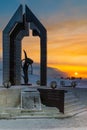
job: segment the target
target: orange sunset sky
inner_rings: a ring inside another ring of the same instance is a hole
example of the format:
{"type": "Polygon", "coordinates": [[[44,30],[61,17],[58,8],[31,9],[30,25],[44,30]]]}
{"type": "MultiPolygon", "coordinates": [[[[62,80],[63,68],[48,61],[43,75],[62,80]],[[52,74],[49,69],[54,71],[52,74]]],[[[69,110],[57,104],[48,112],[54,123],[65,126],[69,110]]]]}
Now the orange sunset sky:
{"type": "MultiPolygon", "coordinates": [[[[68,75],[73,76],[78,76],[87,77],[87,57],[87,25],[87,21],[80,20],[82,21],[80,21],[76,20],[74,21],[67,21],[64,23],[53,24],[55,25],[53,26],[48,24],[47,27],[48,40],[47,44],[48,50],[47,48],[48,58],[48,66],[54,67],[55,68],[60,69],[60,70],[68,73],[68,75]],[[75,75],[75,72],[78,72],[78,75],[75,75]],[[58,27],[59,25],[59,29],[58,27]]],[[[27,37],[29,38],[24,38],[22,42],[23,48],[27,51],[28,55],[32,58],[37,62],[39,62],[39,56],[40,58],[39,50],[40,46],[39,45],[39,38],[35,37],[36,38],[30,37],[32,38],[27,37]]]]}
{"type": "MultiPolygon", "coordinates": [[[[35,5],[34,0],[33,0],[29,2],[27,1],[23,1],[23,4],[26,3],[34,13],[42,23],[45,27],[47,30],[47,65],[51,67],[56,68],[62,71],[67,73],[69,77],[70,76],[83,77],[87,78],[87,2],[86,0],[80,1],[82,0],[66,0],[66,2],[63,1],[65,0],[61,0],[61,2],[57,2],[60,0],[51,0],[49,1],[47,0],[47,4],[45,5],[43,1],[41,4],[40,0],[36,0],[38,1],[38,4],[35,5]],[[49,6],[50,8],[50,9],[48,8],[49,6]]],[[[27,53],[28,57],[32,58],[34,61],[35,62],[39,63],[40,61],[40,41],[39,37],[32,37],[31,32],[29,37],[25,37],[22,41],[22,52],[23,52],[23,49],[25,49],[27,53]]],[[[1,20],[0,39],[0,56],[2,60],[2,31],[6,25],[10,18],[13,14],[19,5],[20,2],[19,2],[16,0],[11,12],[9,14],[8,9],[6,10],[5,8],[4,13],[2,10],[3,15],[0,16],[2,18],[1,20]],[[5,17],[6,19],[8,15],[8,19],[5,20],[5,17]],[[6,11],[7,11],[7,15],[6,16],[6,11]]],[[[22,53],[22,59],[24,55],[23,53],[22,53]]],[[[8,6],[10,6],[9,8],[11,8],[11,5],[8,6]]],[[[3,2],[2,5],[4,5],[3,2]]],[[[2,0],[4,1],[6,0],[2,0]]]]}

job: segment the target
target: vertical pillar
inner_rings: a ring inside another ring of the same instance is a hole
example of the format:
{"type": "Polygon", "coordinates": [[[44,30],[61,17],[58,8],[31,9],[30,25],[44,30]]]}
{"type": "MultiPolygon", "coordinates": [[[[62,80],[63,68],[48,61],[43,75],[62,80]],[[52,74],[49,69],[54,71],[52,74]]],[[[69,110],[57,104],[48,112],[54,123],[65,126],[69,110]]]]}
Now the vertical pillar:
{"type": "Polygon", "coordinates": [[[40,38],[40,50],[41,48],[40,55],[41,55],[40,58],[40,85],[46,85],[47,83],[47,36],[46,29],[44,27],[36,17],[26,5],[26,9],[25,7],[26,11],[25,9],[26,15],[26,21],[30,23],[32,23],[36,26],[35,30],[37,27],[38,30],[37,31],[39,35],[38,35],[40,38]]]}
{"type": "Polygon", "coordinates": [[[18,22],[19,23],[23,22],[23,15],[22,17],[23,8],[21,4],[13,16],[10,20],[9,23],[8,23],[3,31],[3,82],[7,82],[10,81],[10,34],[12,30],[15,26],[18,22]]]}
{"type": "Polygon", "coordinates": [[[10,59],[9,54],[10,42],[9,43],[10,39],[8,33],[5,33],[4,31],[3,36],[3,82],[9,81],[9,69],[10,71],[9,66],[9,61],[10,59]]]}
{"type": "Polygon", "coordinates": [[[41,85],[46,85],[47,83],[47,39],[46,35],[47,37],[46,30],[43,31],[45,32],[41,35],[40,40],[40,49],[41,53],[39,54],[41,54],[40,59],[40,77],[41,85]]]}
{"type": "Polygon", "coordinates": [[[23,15],[23,23],[18,23],[13,30],[10,35],[10,80],[12,85],[16,85],[14,84],[18,85],[21,84],[21,41],[24,36],[29,36],[28,23],[26,23],[25,18],[24,16],[26,15],[23,15]]]}

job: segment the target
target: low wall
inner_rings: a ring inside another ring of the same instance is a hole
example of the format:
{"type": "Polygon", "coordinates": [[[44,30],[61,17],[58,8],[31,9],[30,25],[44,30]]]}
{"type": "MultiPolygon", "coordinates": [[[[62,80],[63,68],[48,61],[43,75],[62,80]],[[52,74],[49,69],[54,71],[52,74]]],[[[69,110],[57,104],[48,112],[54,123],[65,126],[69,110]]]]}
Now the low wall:
{"type": "Polygon", "coordinates": [[[21,89],[11,89],[13,88],[8,89],[4,88],[0,88],[0,107],[15,107],[19,105],[20,101],[20,93],[21,89]]]}
{"type": "Polygon", "coordinates": [[[18,107],[16,106],[20,105],[21,99],[21,90],[27,87],[25,86],[11,86],[13,87],[6,89],[8,88],[0,87],[0,108],[3,107],[18,107]]]}

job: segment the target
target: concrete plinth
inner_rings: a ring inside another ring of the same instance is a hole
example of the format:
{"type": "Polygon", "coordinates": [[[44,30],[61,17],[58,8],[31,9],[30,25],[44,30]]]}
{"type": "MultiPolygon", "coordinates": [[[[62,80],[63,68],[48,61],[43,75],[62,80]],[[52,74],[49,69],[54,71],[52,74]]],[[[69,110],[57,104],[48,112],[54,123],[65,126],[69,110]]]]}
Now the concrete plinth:
{"type": "Polygon", "coordinates": [[[41,104],[39,91],[36,90],[38,89],[33,89],[27,88],[29,89],[24,89],[21,93],[21,108],[23,109],[36,110],[41,110],[41,104]]]}

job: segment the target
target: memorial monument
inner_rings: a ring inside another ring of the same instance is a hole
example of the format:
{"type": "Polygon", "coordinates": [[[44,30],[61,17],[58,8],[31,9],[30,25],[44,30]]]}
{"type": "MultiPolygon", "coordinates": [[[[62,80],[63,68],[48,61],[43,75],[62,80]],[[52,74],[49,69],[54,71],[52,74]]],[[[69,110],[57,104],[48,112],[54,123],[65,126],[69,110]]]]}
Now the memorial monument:
{"type": "Polygon", "coordinates": [[[12,85],[20,85],[21,83],[21,47],[21,42],[24,37],[25,36],[29,36],[29,31],[31,28],[32,32],[32,35],[35,36],[39,36],[40,38],[40,44],[41,48],[40,53],[40,85],[46,85],[47,83],[47,32],[45,28],[28,7],[29,6],[25,5],[25,13],[23,13],[23,7],[24,6],[20,5],[17,10],[14,14],[13,16],[8,23],[3,31],[3,82],[8,82],[10,81],[12,85]]]}
{"type": "Polygon", "coordinates": [[[30,87],[32,88],[25,86],[27,83],[28,85],[28,71],[29,63],[31,63],[32,65],[33,61],[32,60],[28,58],[26,52],[24,51],[25,56],[23,69],[24,75],[24,86],[22,87],[16,85],[21,85],[21,52],[22,48],[21,43],[22,39],[26,36],[30,36],[29,35],[30,28],[32,31],[32,35],[35,36],[39,36],[40,38],[40,81],[40,85],[45,86],[46,86],[47,82],[47,32],[45,28],[28,7],[29,6],[25,5],[25,11],[23,14],[23,7],[24,6],[20,5],[15,13],[8,23],[3,31],[3,81],[4,87],[9,88],[11,85],[15,85],[15,87],[13,86],[13,88],[9,89],[1,89],[1,98],[0,103],[1,101],[1,106],[5,107],[15,107],[21,104],[21,105],[20,109],[24,109],[33,110],[38,111],[36,110],[41,110],[41,103],[47,106],[52,107],[56,107],[58,108],[60,112],[64,113],[64,94],[66,91],[61,89],[59,90],[57,89],[56,91],[57,83],[55,82],[51,82],[51,89],[49,88],[38,88],[30,87]],[[21,95],[21,99],[20,97],[21,95]]]}

